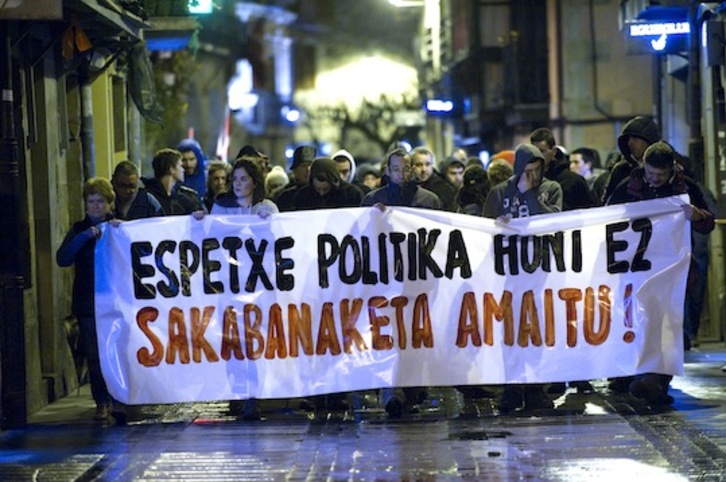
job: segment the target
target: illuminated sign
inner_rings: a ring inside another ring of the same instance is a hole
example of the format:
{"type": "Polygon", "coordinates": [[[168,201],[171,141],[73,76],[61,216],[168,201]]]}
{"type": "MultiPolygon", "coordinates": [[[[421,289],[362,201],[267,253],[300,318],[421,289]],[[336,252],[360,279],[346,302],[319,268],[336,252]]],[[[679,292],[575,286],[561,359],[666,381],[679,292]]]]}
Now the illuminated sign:
{"type": "Polygon", "coordinates": [[[628,38],[631,44],[629,48],[629,53],[647,53],[670,54],[682,52],[688,50],[688,45],[690,30],[690,23],[679,18],[672,21],[639,20],[628,24],[628,38]]]}
{"type": "Polygon", "coordinates": [[[427,111],[432,112],[447,113],[453,111],[454,105],[452,101],[437,99],[431,99],[426,101],[426,107],[427,111]]]}
{"type": "Polygon", "coordinates": [[[665,35],[686,35],[690,33],[690,24],[687,22],[666,22],[664,23],[648,23],[631,25],[629,31],[631,37],[638,37],[655,36],[659,37],[665,35]]]}

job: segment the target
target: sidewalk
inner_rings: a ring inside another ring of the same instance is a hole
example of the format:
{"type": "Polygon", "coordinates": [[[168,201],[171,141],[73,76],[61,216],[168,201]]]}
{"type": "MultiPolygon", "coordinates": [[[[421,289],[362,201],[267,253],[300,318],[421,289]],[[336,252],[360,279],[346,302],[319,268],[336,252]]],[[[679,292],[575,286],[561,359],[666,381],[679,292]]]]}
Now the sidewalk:
{"type": "Polygon", "coordinates": [[[453,388],[433,388],[417,413],[408,413],[399,421],[389,420],[372,393],[365,393],[357,409],[302,411],[298,401],[260,401],[261,421],[246,421],[225,402],[166,405],[132,408],[129,426],[121,427],[92,421],[93,407],[87,387],[32,415],[28,428],[0,433],[0,480],[349,480],[564,480],[724,480],[726,467],[726,375],[720,369],[726,362],[726,346],[708,345],[686,354],[686,377],[676,377],[672,385],[674,408],[657,411],[630,396],[608,392],[605,381],[595,382],[596,394],[579,394],[572,388],[555,400],[555,409],[546,412],[500,416],[493,398],[464,399],[453,388]]]}

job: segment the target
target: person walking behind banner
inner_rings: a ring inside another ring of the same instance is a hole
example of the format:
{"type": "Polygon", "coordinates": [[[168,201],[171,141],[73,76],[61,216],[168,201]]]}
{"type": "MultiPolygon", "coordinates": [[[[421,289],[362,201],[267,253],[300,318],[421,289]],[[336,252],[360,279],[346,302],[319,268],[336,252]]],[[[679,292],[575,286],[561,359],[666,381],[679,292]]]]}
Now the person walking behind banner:
{"type": "Polygon", "coordinates": [[[145,188],[158,200],[162,207],[165,215],[175,215],[204,213],[205,209],[197,192],[182,184],[185,178],[185,171],[182,164],[182,156],[179,151],[165,147],[155,153],[152,163],[155,178],[144,179],[145,188]]]}
{"type": "Polygon", "coordinates": [[[294,210],[293,201],[294,197],[298,191],[308,184],[310,177],[310,167],[317,154],[317,148],[313,146],[303,145],[297,147],[294,151],[290,170],[292,177],[291,182],[277,193],[273,200],[282,212],[294,210]]]}
{"type": "Polygon", "coordinates": [[[113,399],[109,393],[101,371],[96,326],[94,298],[95,291],[94,278],[94,260],[96,240],[101,237],[102,233],[98,226],[113,219],[111,213],[115,197],[113,187],[106,178],[91,178],[83,185],[83,196],[86,213],[84,219],[73,224],[56,253],[56,261],[59,266],[64,267],[74,266],[75,270],[73,286],[72,305],[73,314],[77,317],[81,341],[87,362],[92,395],[96,405],[94,420],[107,420],[111,414],[113,399]]]}
{"type": "Polygon", "coordinates": [[[182,184],[195,191],[200,198],[206,189],[206,164],[207,160],[199,144],[195,139],[189,138],[181,141],[176,148],[182,155],[182,163],[185,175],[182,184]]]}
{"type": "Polygon", "coordinates": [[[571,210],[594,207],[596,204],[588,185],[584,178],[570,171],[570,163],[569,159],[563,150],[557,146],[552,131],[547,128],[540,128],[533,131],[530,136],[530,142],[541,150],[545,158],[545,177],[560,184],[563,192],[563,210],[567,211],[571,210]]]}
{"type": "MultiPolygon", "coordinates": [[[[621,154],[610,170],[600,175],[608,177],[600,201],[602,205],[607,204],[614,191],[622,181],[628,178],[632,170],[642,165],[643,156],[645,151],[648,147],[661,139],[660,131],[654,121],[648,117],[638,116],[631,119],[624,125],[618,138],[618,146],[621,154]]],[[[597,179],[594,183],[603,182],[597,179]]]]}
{"type": "Polygon", "coordinates": [[[447,211],[455,212],[457,208],[455,200],[456,194],[456,188],[445,179],[442,174],[436,171],[434,166],[436,161],[434,153],[430,149],[420,146],[415,148],[411,151],[411,155],[413,170],[413,177],[419,181],[421,186],[437,195],[443,204],[443,209],[447,211]]]}
{"type": "Polygon", "coordinates": [[[231,167],[227,162],[215,160],[209,163],[208,167],[207,178],[206,191],[203,198],[203,202],[208,212],[211,211],[216,196],[224,192],[228,189],[228,181],[230,177],[231,167]]]}
{"type": "Polygon", "coordinates": [[[439,197],[431,191],[419,186],[417,181],[412,176],[413,169],[411,156],[403,148],[396,148],[387,154],[385,161],[388,180],[387,184],[368,193],[363,199],[361,206],[371,206],[375,205],[388,206],[400,206],[417,207],[441,210],[443,206],[439,197]]]}
{"type": "Polygon", "coordinates": [[[490,187],[493,187],[501,183],[506,181],[514,174],[512,164],[505,159],[493,159],[487,167],[487,171],[490,187]]]}
{"type": "Polygon", "coordinates": [[[264,174],[259,165],[249,159],[239,159],[233,164],[230,188],[225,192],[218,195],[212,208],[211,214],[256,214],[263,218],[279,211],[275,203],[265,197],[264,174]]]}
{"type": "Polygon", "coordinates": [[[456,201],[458,205],[457,212],[460,213],[478,216],[482,216],[485,201],[490,189],[489,179],[486,170],[480,165],[471,165],[464,170],[463,175],[463,182],[457,193],[456,201]]]}
{"type": "Polygon", "coordinates": [[[113,214],[115,218],[125,220],[131,220],[157,216],[163,216],[164,212],[158,200],[150,193],[139,186],[139,176],[138,169],[135,164],[126,160],[120,162],[115,168],[111,181],[116,196],[113,214]]]}
{"type": "Polygon", "coordinates": [[[306,210],[332,208],[359,207],[363,198],[363,193],[358,187],[346,181],[342,180],[336,162],[328,158],[318,157],[311,165],[309,183],[298,191],[293,198],[293,205],[295,210],[306,210]]]}
{"type": "MultiPolygon", "coordinates": [[[[570,170],[576,174],[580,175],[588,184],[589,189],[592,191],[594,183],[598,175],[604,172],[600,167],[600,156],[597,150],[593,148],[583,146],[573,150],[570,154],[570,170]]],[[[599,198],[595,198],[593,193],[594,200],[598,206],[600,202],[599,198]]]]}
{"type": "MultiPolygon", "coordinates": [[[[710,233],[715,228],[715,220],[704,199],[703,193],[695,182],[684,175],[682,168],[677,161],[678,155],[670,145],[662,141],[657,141],[648,147],[643,154],[643,165],[632,170],[629,177],[623,180],[614,190],[608,204],[618,204],[685,194],[689,196],[690,203],[681,205],[685,216],[691,223],[692,231],[704,234],[710,233]]],[[[668,394],[669,384],[673,377],[669,374],[647,373],[634,376],[629,385],[629,391],[632,396],[646,400],[649,404],[660,405],[673,403],[673,397],[668,394]]]]}
{"type": "Polygon", "coordinates": [[[273,166],[265,177],[265,189],[267,198],[271,199],[289,183],[289,177],[281,166],[273,166]]]}
{"type": "MultiPolygon", "coordinates": [[[[515,149],[514,175],[508,180],[493,187],[488,195],[484,205],[483,217],[494,218],[502,222],[507,222],[512,219],[558,212],[562,211],[563,193],[559,183],[544,178],[545,159],[541,151],[533,144],[521,144],[515,149]]],[[[553,407],[553,403],[545,393],[543,384],[528,384],[524,385],[506,384],[499,405],[500,412],[504,413],[522,409],[548,409],[553,407]]]]}

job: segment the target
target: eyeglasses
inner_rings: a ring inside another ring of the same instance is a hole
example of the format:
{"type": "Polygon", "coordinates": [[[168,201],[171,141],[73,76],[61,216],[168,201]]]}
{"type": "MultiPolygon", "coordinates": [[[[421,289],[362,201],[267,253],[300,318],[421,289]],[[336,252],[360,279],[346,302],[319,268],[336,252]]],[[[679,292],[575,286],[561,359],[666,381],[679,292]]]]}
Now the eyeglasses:
{"type": "Polygon", "coordinates": [[[317,176],[316,175],[315,180],[322,183],[327,182],[328,182],[328,179],[326,177],[322,176],[317,176]]]}

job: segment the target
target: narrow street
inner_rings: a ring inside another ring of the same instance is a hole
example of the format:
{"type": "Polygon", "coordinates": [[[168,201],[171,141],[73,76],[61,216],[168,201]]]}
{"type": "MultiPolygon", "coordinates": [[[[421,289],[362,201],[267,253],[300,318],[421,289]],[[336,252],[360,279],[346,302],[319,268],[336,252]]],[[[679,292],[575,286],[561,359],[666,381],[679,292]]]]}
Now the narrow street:
{"type": "Polygon", "coordinates": [[[672,409],[656,410],[626,395],[608,392],[605,380],[595,382],[596,393],[582,394],[571,388],[556,399],[554,411],[500,416],[496,410],[496,387],[491,391],[494,397],[466,398],[452,388],[433,388],[416,413],[406,413],[401,420],[391,421],[377,403],[374,391],[350,399],[353,409],[303,411],[299,400],[259,402],[261,420],[246,420],[226,402],[136,407],[130,410],[127,427],[92,421],[94,406],[86,385],[77,394],[64,398],[34,415],[25,429],[0,432],[0,480],[70,480],[453,480],[542,480],[565,481],[590,480],[724,480],[726,469],[726,375],[720,369],[726,361],[726,345],[713,343],[686,353],[686,377],[675,377],[670,390],[676,401],[672,409]]]}

